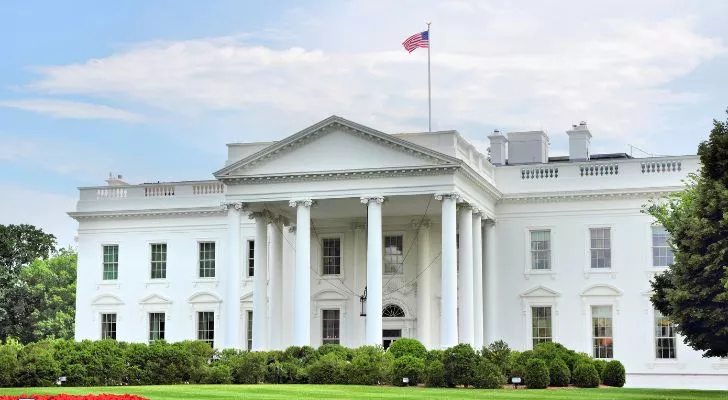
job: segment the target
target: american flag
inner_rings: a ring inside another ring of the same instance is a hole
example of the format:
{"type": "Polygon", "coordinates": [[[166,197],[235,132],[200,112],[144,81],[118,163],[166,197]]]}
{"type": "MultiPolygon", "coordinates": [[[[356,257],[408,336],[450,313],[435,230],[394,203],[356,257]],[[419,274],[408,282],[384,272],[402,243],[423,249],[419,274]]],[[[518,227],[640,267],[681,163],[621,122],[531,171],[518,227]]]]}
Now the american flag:
{"type": "Polygon", "coordinates": [[[424,31],[415,34],[406,39],[402,44],[407,51],[411,53],[413,51],[418,47],[427,48],[429,47],[429,31],[424,31]]]}

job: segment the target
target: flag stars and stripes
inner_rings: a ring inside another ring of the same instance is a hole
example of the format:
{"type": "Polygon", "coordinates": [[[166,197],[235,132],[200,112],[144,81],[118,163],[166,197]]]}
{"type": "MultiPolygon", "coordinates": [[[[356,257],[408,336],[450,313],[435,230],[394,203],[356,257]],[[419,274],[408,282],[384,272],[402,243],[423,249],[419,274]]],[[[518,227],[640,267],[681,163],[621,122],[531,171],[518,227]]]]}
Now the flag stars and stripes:
{"type": "Polygon", "coordinates": [[[429,47],[429,31],[424,31],[415,34],[406,39],[402,44],[407,51],[411,53],[413,51],[418,47],[427,48],[429,47]]]}

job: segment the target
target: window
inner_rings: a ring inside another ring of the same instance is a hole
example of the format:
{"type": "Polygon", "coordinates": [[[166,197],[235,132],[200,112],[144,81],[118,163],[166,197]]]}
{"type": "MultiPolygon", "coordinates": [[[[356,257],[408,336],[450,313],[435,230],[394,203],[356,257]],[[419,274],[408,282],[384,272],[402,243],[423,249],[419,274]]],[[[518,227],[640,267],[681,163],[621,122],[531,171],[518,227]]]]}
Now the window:
{"type": "Polygon", "coordinates": [[[672,359],[676,358],[676,340],[675,325],[669,321],[669,319],[661,314],[657,309],[654,313],[655,321],[656,358],[661,359],[672,359]]]}
{"type": "Polygon", "coordinates": [[[322,238],[323,256],[322,262],[323,268],[323,275],[338,275],[341,271],[341,242],[339,238],[322,238]]]}
{"type": "Polygon", "coordinates": [[[531,269],[536,270],[551,270],[551,245],[550,230],[530,230],[531,250],[531,269]]]}
{"type": "Polygon", "coordinates": [[[340,344],[340,328],[339,330],[340,322],[340,312],[337,308],[336,310],[322,310],[322,344],[340,344]]]}
{"type": "Polygon", "coordinates": [[[607,269],[611,268],[611,251],[610,228],[590,228],[590,235],[591,259],[591,268],[596,269],[607,269]]]}
{"type": "Polygon", "coordinates": [[[405,317],[405,313],[403,309],[399,306],[394,304],[389,304],[383,308],[382,317],[389,318],[401,318],[405,317]]]}
{"type": "Polygon", "coordinates": [[[551,306],[535,306],[531,307],[532,315],[532,344],[534,348],[538,343],[551,342],[552,340],[552,331],[551,306]]]}
{"type": "Polygon", "coordinates": [[[593,358],[613,358],[613,337],[612,310],[612,306],[591,306],[592,318],[593,353],[593,358]]]}
{"type": "Polygon", "coordinates": [[[151,342],[155,340],[164,340],[165,336],[165,313],[149,313],[149,341],[151,342]]]}
{"type": "Polygon", "coordinates": [[[101,314],[101,339],[116,339],[116,335],[117,327],[116,328],[117,315],[114,313],[109,313],[107,314],[101,314]]]}
{"type": "Polygon", "coordinates": [[[403,252],[403,236],[400,235],[396,236],[384,236],[384,274],[402,274],[404,257],[403,252]]]}
{"type": "Polygon", "coordinates": [[[198,320],[197,339],[204,341],[214,347],[214,312],[198,312],[198,320]]]}
{"type": "Polygon", "coordinates": [[[118,267],[119,245],[103,245],[103,280],[114,280],[118,279],[118,267]]]}
{"type": "Polygon", "coordinates": [[[246,338],[247,350],[250,351],[252,350],[252,333],[253,315],[253,311],[248,310],[246,313],[247,322],[246,327],[246,338]]]}
{"type": "Polygon", "coordinates": [[[199,245],[199,278],[210,278],[215,277],[215,242],[200,242],[199,245]]]}
{"type": "Polygon", "coordinates": [[[159,244],[151,244],[151,279],[165,279],[166,277],[167,246],[164,242],[159,244]]]}
{"type": "Polygon", "coordinates": [[[247,240],[247,271],[248,277],[254,277],[255,255],[255,240],[247,240]]]}
{"type": "Polygon", "coordinates": [[[674,261],[674,256],[672,250],[668,244],[669,234],[664,227],[654,226],[656,227],[652,227],[652,258],[654,267],[665,267],[671,265],[674,261]]]}

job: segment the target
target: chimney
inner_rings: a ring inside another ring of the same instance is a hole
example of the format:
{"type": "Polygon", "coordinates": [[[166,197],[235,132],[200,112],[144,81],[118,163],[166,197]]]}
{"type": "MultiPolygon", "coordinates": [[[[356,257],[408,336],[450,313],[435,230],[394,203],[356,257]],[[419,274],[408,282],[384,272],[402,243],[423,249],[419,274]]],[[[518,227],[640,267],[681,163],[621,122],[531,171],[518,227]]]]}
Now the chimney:
{"type": "Polygon", "coordinates": [[[490,141],[490,163],[497,166],[501,165],[505,165],[506,161],[506,145],[507,141],[505,136],[501,134],[500,130],[494,130],[493,134],[488,137],[490,141]]]}
{"type": "Polygon", "coordinates": [[[119,175],[121,174],[115,176],[111,173],[109,173],[109,177],[106,180],[108,186],[124,186],[129,184],[124,181],[122,179],[122,175],[119,175]]]}
{"type": "Polygon", "coordinates": [[[589,159],[589,148],[590,140],[592,136],[587,127],[587,123],[585,121],[581,121],[578,125],[573,125],[571,130],[566,132],[569,137],[569,161],[585,161],[589,159]]]}

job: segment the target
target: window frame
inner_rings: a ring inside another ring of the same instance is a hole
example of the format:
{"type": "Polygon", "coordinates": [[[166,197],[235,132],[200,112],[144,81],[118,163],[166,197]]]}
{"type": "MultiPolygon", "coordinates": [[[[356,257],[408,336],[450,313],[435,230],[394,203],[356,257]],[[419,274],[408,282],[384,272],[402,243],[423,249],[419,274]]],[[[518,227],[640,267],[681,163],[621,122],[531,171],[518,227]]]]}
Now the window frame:
{"type": "Polygon", "coordinates": [[[245,269],[243,274],[243,278],[251,280],[254,279],[255,265],[255,237],[250,237],[245,239],[246,240],[245,257],[245,269]],[[250,273],[252,268],[253,274],[250,273]],[[251,259],[251,253],[253,256],[251,259]]]}
{"type": "Polygon", "coordinates": [[[607,275],[611,274],[612,278],[616,278],[617,267],[616,264],[617,256],[616,245],[616,241],[618,230],[616,229],[614,224],[606,223],[601,224],[593,224],[585,225],[584,236],[585,249],[584,270],[584,277],[588,279],[592,274],[597,275],[607,275]],[[591,268],[591,229],[609,229],[610,235],[610,268],[591,268]]]}
{"type": "Polygon", "coordinates": [[[342,312],[340,308],[335,308],[325,307],[327,308],[322,308],[320,313],[321,317],[321,344],[342,344],[342,312]],[[335,320],[337,324],[336,328],[337,336],[334,338],[328,339],[324,336],[326,336],[326,324],[327,320],[325,316],[327,312],[337,312],[337,319],[335,320]]]}
{"type": "Polygon", "coordinates": [[[652,312],[653,352],[654,358],[656,361],[665,362],[677,361],[678,357],[677,346],[678,342],[677,339],[676,324],[670,322],[667,317],[663,316],[669,323],[669,328],[672,332],[672,337],[668,336],[659,336],[657,324],[658,317],[661,313],[653,307],[652,312]],[[672,347],[673,357],[659,357],[658,342],[661,339],[671,339],[673,344],[672,347]]]}
{"type": "Polygon", "coordinates": [[[252,351],[252,346],[253,338],[252,340],[253,332],[252,328],[253,318],[253,310],[251,309],[244,310],[245,320],[244,322],[245,326],[245,331],[246,335],[245,340],[246,348],[248,351],[252,351]]]}
{"type": "Polygon", "coordinates": [[[539,340],[538,343],[550,342],[554,342],[554,307],[549,304],[533,304],[529,306],[530,332],[530,338],[531,348],[534,349],[537,343],[536,341],[539,340]],[[534,335],[536,328],[534,325],[534,308],[548,309],[549,313],[548,317],[549,321],[549,330],[550,336],[539,336],[537,337],[534,335]]]}
{"type": "Polygon", "coordinates": [[[197,279],[204,280],[217,280],[217,272],[218,248],[216,240],[197,240],[197,252],[196,275],[197,279]],[[203,260],[202,257],[202,244],[209,244],[213,244],[214,248],[212,253],[214,258],[212,259],[213,265],[213,276],[202,276],[202,262],[205,261],[207,262],[211,260],[207,259],[203,260]]]}
{"type": "Polygon", "coordinates": [[[557,261],[556,252],[554,247],[555,239],[557,236],[555,226],[547,225],[535,225],[531,226],[526,226],[523,231],[524,245],[523,243],[524,255],[524,278],[528,279],[533,275],[550,275],[553,279],[556,275],[557,271],[557,261]],[[550,255],[550,269],[533,269],[533,264],[531,244],[531,231],[549,231],[550,237],[550,247],[549,251],[550,255]]]}
{"type": "Polygon", "coordinates": [[[99,315],[100,326],[99,324],[100,332],[100,339],[102,340],[106,339],[117,340],[118,334],[118,324],[119,320],[117,312],[100,312],[99,315]],[[104,337],[105,329],[105,324],[113,324],[113,337],[104,337]],[[105,321],[106,316],[113,316],[113,321],[105,321]]]}
{"type": "Polygon", "coordinates": [[[167,242],[163,241],[149,241],[148,244],[149,275],[148,277],[149,281],[154,282],[163,282],[167,280],[167,275],[168,251],[169,247],[167,242]],[[159,261],[154,261],[154,246],[163,244],[164,248],[164,259],[159,261]],[[154,277],[154,262],[162,262],[163,272],[164,272],[163,277],[159,278],[154,277]]]}
{"type": "Polygon", "coordinates": [[[104,283],[114,283],[119,281],[120,251],[120,244],[117,242],[105,242],[101,244],[101,263],[102,267],[101,270],[102,274],[101,281],[104,283]],[[116,274],[114,278],[108,279],[106,277],[106,253],[105,251],[106,247],[116,247],[116,261],[111,263],[115,263],[116,271],[115,269],[116,274]]]}
{"type": "Polygon", "coordinates": [[[405,232],[399,231],[390,231],[386,232],[383,232],[382,237],[382,276],[404,276],[404,272],[406,265],[407,245],[407,236],[405,232]],[[402,243],[402,261],[400,270],[396,272],[387,272],[385,257],[387,256],[385,243],[388,237],[401,237],[402,243]]]}
{"type": "MultiPolygon", "coordinates": [[[[654,252],[656,248],[666,248],[674,263],[674,254],[672,249],[667,241],[670,240],[670,235],[667,231],[662,225],[656,224],[651,224],[649,231],[650,236],[649,240],[650,246],[650,268],[661,271],[669,267],[670,264],[666,265],[655,265],[655,257],[654,252]],[[665,246],[655,246],[655,229],[661,229],[665,231],[666,235],[666,241],[665,246]]],[[[657,256],[660,257],[665,257],[663,256],[657,256]]]]}
{"type": "Polygon", "coordinates": [[[215,310],[205,309],[201,309],[199,310],[195,310],[195,340],[199,340],[207,342],[212,342],[210,347],[215,348],[216,335],[217,325],[216,320],[219,315],[215,310]],[[200,325],[202,321],[200,320],[203,313],[212,314],[211,323],[212,321],[212,339],[202,339],[200,325]]]}
{"type": "Polygon", "coordinates": [[[321,237],[320,248],[320,260],[321,266],[320,270],[321,276],[341,276],[343,268],[343,241],[341,236],[331,235],[325,235],[321,237]],[[339,252],[339,256],[326,256],[325,249],[326,245],[325,241],[338,241],[339,252]],[[334,273],[326,273],[326,264],[324,260],[328,257],[336,259],[338,257],[338,272],[334,273]]]}
{"type": "Polygon", "coordinates": [[[608,360],[614,359],[615,343],[615,307],[611,304],[590,304],[589,309],[590,342],[591,343],[590,350],[591,357],[595,359],[608,360]],[[594,323],[594,311],[595,307],[608,307],[610,312],[610,318],[609,316],[610,324],[609,328],[610,330],[610,335],[598,336],[596,335],[594,323]],[[597,357],[595,353],[596,349],[595,344],[596,340],[603,339],[607,339],[607,338],[611,339],[610,348],[611,352],[611,356],[603,357],[597,357]]]}
{"type": "Polygon", "coordinates": [[[164,311],[151,311],[147,312],[148,342],[150,343],[156,340],[166,340],[166,325],[167,313],[164,311]],[[152,323],[153,323],[152,319],[152,315],[162,315],[161,323],[161,327],[158,327],[157,332],[162,334],[155,339],[152,338],[153,328],[152,323]]]}

